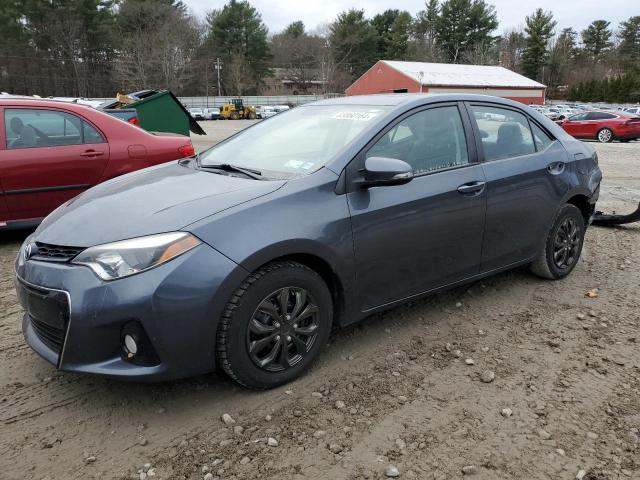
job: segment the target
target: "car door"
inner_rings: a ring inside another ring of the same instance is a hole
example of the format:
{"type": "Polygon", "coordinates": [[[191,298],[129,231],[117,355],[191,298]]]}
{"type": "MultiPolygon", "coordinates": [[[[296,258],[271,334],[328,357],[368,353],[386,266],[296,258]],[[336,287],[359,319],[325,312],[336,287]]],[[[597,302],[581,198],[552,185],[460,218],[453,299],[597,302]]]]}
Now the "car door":
{"type": "Polygon", "coordinates": [[[588,112],[585,123],[585,137],[592,138],[596,138],[599,130],[603,127],[602,122],[605,120],[609,120],[615,118],[615,115],[610,114],[605,112],[588,112]]]}
{"type": "Polygon", "coordinates": [[[363,309],[367,310],[473,276],[479,269],[485,210],[484,175],[478,162],[468,117],[455,102],[431,107],[405,114],[376,136],[365,150],[356,157],[347,168],[348,201],[352,225],[358,289],[363,309]],[[373,156],[401,159],[413,166],[415,178],[405,185],[362,188],[357,185],[366,159],[373,156]]]}
{"type": "Polygon", "coordinates": [[[566,132],[575,137],[582,137],[586,136],[585,126],[586,122],[585,121],[587,115],[585,112],[580,114],[572,115],[562,123],[562,127],[566,132]]]}
{"type": "Polygon", "coordinates": [[[58,206],[99,181],[109,159],[109,146],[104,136],[97,128],[78,116],[62,109],[6,107],[3,112],[5,140],[0,155],[0,176],[5,194],[6,203],[11,219],[27,219],[44,217],[58,206]]]}
{"type": "Polygon", "coordinates": [[[507,119],[501,122],[481,120],[474,121],[480,139],[478,149],[481,153],[482,165],[487,184],[486,190],[487,200],[486,221],[482,252],[482,272],[488,272],[527,260],[538,254],[559,204],[569,187],[565,177],[568,173],[565,168],[568,157],[563,145],[521,111],[515,108],[475,102],[466,104],[471,112],[501,112],[507,119]]]}

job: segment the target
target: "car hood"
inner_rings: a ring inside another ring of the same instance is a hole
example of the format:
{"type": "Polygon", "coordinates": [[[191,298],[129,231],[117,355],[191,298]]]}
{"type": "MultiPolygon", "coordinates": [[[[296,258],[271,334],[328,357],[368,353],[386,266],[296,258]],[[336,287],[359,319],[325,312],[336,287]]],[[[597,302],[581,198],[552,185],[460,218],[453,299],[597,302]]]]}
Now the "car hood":
{"type": "Polygon", "coordinates": [[[125,175],[99,185],[79,195],[52,212],[39,226],[34,236],[35,241],[58,245],[87,247],[119,240],[157,233],[179,230],[198,220],[272,192],[284,185],[286,181],[263,181],[218,174],[195,169],[176,162],[172,162],[125,175]]]}

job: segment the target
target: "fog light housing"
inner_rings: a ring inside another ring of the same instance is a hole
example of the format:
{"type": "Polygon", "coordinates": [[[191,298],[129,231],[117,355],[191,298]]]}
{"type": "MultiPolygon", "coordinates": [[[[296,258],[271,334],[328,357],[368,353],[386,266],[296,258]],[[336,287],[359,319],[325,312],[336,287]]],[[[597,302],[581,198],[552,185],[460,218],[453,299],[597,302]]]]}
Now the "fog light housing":
{"type": "Polygon", "coordinates": [[[145,330],[140,322],[134,320],[126,323],[123,327],[121,333],[121,353],[123,360],[141,366],[154,366],[159,364],[160,360],[145,330]]]}

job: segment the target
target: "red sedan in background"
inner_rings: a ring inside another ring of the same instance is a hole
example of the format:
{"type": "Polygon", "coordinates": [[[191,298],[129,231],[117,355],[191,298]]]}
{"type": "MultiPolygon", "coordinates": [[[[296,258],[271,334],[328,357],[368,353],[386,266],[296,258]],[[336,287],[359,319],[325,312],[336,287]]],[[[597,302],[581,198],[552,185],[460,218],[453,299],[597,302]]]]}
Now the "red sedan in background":
{"type": "Polygon", "coordinates": [[[631,113],[620,112],[591,111],[573,115],[564,120],[559,123],[565,131],[576,138],[595,139],[603,143],[608,143],[615,139],[622,141],[627,141],[640,138],[640,117],[631,113]]]}
{"type": "Polygon", "coordinates": [[[117,176],[143,168],[192,155],[195,151],[189,138],[181,135],[165,133],[152,134],[124,121],[84,105],[47,100],[13,98],[0,100],[0,229],[34,226],[57,207],[86,189],[117,176]]]}

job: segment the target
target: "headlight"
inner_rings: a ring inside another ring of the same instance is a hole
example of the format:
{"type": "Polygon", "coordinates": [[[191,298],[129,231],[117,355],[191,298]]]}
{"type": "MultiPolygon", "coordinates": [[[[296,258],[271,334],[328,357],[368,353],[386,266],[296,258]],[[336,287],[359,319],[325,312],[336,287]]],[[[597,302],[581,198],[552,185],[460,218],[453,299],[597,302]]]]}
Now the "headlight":
{"type": "Polygon", "coordinates": [[[78,254],[72,261],[72,263],[88,266],[102,279],[107,281],[125,277],[156,267],[192,249],[202,242],[189,233],[181,232],[173,232],[142,237],[91,247],[78,254]]]}

